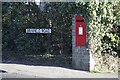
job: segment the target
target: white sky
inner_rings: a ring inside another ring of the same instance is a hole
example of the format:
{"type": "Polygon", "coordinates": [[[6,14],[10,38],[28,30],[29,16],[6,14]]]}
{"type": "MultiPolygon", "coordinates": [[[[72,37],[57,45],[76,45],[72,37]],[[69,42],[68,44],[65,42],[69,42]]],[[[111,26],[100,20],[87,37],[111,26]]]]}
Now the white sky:
{"type": "Polygon", "coordinates": [[[35,0],[35,1],[38,6],[40,1],[41,3],[41,0],[35,0]]]}

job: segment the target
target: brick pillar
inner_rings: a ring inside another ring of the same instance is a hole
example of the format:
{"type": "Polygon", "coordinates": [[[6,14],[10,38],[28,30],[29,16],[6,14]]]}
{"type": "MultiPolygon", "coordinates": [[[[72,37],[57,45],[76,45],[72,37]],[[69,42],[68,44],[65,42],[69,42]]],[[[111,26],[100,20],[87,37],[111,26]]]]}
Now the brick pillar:
{"type": "MultiPolygon", "coordinates": [[[[86,71],[90,71],[93,65],[92,66],[90,61],[92,60],[92,56],[90,55],[88,49],[87,51],[87,46],[89,45],[85,44],[87,45],[82,47],[80,46],[76,46],[75,43],[76,39],[75,41],[75,32],[76,34],[75,30],[76,32],[75,27],[76,29],[75,24],[75,15],[72,21],[73,21],[72,24],[73,22],[72,27],[72,65],[74,69],[85,70],[86,71]]],[[[86,41],[88,41],[87,39],[86,41]]]]}

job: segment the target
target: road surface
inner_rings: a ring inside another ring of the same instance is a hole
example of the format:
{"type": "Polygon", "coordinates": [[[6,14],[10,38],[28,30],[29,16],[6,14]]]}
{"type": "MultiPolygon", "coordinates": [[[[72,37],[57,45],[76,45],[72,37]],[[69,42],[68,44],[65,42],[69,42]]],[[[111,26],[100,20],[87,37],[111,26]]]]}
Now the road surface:
{"type": "Polygon", "coordinates": [[[77,70],[69,69],[60,67],[44,66],[33,66],[29,65],[15,64],[9,64],[3,63],[1,64],[0,62],[0,70],[3,71],[2,76],[4,78],[118,78],[118,74],[116,73],[93,73],[77,70]]]}

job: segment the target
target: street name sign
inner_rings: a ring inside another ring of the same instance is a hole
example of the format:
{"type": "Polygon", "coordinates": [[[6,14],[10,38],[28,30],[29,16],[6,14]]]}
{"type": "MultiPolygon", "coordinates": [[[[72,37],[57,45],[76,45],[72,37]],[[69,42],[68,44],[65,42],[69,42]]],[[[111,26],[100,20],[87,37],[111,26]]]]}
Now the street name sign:
{"type": "Polygon", "coordinates": [[[50,29],[46,28],[48,29],[26,29],[26,33],[45,33],[43,34],[51,33],[51,29],[49,28],[50,29]]]}

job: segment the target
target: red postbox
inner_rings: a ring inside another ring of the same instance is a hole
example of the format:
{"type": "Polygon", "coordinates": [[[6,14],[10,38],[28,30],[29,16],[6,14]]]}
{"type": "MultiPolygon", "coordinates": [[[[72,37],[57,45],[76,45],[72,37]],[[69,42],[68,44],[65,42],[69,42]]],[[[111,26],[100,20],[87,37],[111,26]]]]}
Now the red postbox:
{"type": "Polygon", "coordinates": [[[74,17],[76,18],[76,24],[75,22],[76,32],[76,46],[85,46],[86,44],[86,22],[85,24],[84,20],[82,16],[78,16],[74,17]]]}

